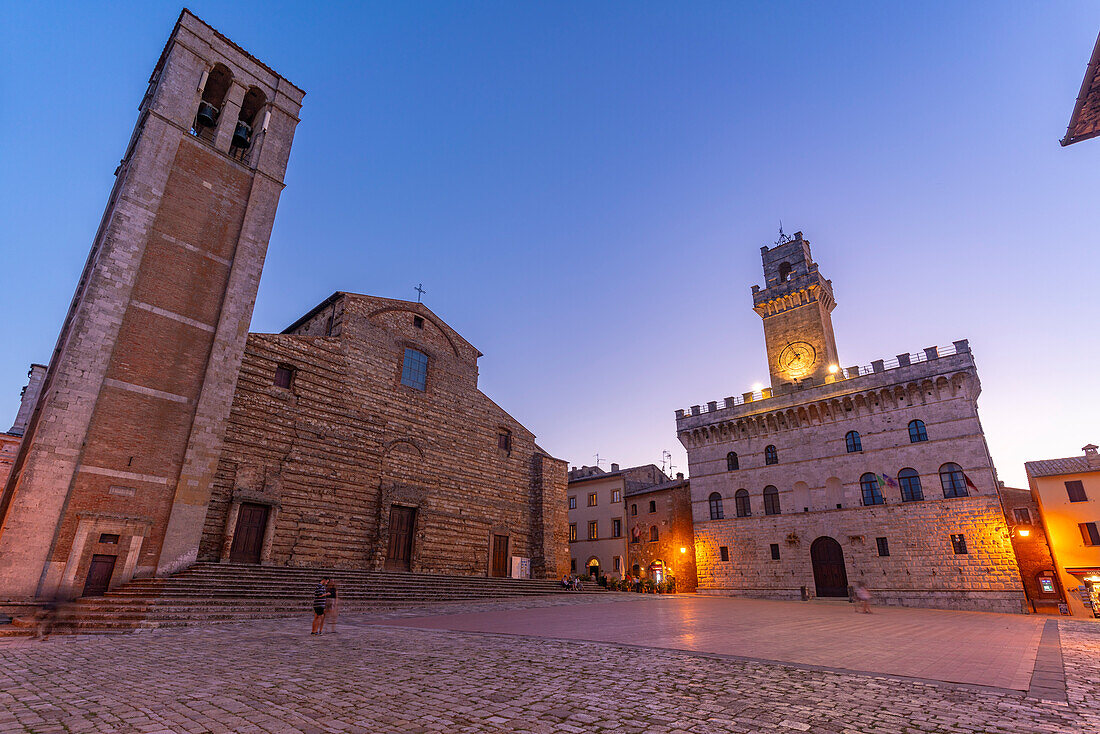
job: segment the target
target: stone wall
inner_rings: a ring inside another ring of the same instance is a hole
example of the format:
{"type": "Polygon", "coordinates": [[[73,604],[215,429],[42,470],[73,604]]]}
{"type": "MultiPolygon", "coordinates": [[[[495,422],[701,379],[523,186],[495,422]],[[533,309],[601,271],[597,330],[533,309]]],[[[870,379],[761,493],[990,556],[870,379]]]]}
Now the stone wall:
{"type": "Polygon", "coordinates": [[[628,505],[638,504],[638,515],[629,517],[627,573],[648,577],[650,565],[659,560],[676,580],[677,592],[695,592],[697,587],[696,546],[692,517],[690,488],[687,480],[668,486],[633,493],[627,498],[628,505]],[[652,542],[650,532],[652,526],[658,529],[658,540],[652,542]],[[649,512],[650,502],[654,503],[654,512],[649,512]],[[637,536],[638,542],[632,541],[637,536]]]}
{"type": "MultiPolygon", "coordinates": [[[[482,576],[489,573],[490,536],[507,535],[511,555],[531,558],[534,574],[554,578],[569,561],[565,544],[565,465],[539,449],[528,431],[477,389],[477,350],[421,304],[340,293],[342,324],[339,337],[250,334],[203,535],[201,557],[211,560],[227,559],[233,539],[233,503],[252,502],[269,506],[270,541],[265,543],[263,563],[381,569],[386,561],[391,506],[417,509],[411,571],[482,576]],[[401,384],[401,369],[406,346],[429,355],[427,389],[423,391],[401,384]],[[290,390],[274,386],[275,371],[279,364],[294,368],[290,390]],[[501,432],[510,435],[511,451],[500,447],[501,432]]],[[[312,333],[316,319],[308,318],[299,327],[312,333]]]]}

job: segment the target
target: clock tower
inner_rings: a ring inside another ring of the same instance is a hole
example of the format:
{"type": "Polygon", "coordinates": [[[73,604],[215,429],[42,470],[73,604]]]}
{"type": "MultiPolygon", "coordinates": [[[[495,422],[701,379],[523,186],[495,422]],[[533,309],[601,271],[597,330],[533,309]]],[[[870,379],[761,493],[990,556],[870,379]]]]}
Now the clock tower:
{"type": "Polygon", "coordinates": [[[810,252],[809,242],[799,232],[791,236],[782,235],[774,246],[760,248],[766,285],[752,287],[754,310],[762,316],[772,389],[778,390],[785,386],[809,380],[820,385],[830,373],[829,366],[839,364],[830,314],[835,305],[830,281],[821,276],[810,252]]]}

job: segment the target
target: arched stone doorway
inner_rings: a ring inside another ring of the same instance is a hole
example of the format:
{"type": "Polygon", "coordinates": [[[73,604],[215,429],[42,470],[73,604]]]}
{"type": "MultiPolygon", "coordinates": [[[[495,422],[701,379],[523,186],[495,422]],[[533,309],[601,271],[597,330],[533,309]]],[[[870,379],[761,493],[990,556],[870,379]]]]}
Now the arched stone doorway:
{"type": "Polygon", "coordinates": [[[811,557],[816,588],[817,597],[848,597],[847,578],[842,548],[836,540],[827,536],[823,536],[816,539],[811,546],[811,557]]]}
{"type": "Polygon", "coordinates": [[[655,560],[648,566],[648,574],[654,583],[659,583],[665,580],[665,566],[661,560],[655,560]]]}
{"type": "Polygon", "coordinates": [[[593,557],[587,562],[586,566],[588,575],[593,578],[598,578],[600,574],[600,564],[597,558],[593,557]]]}

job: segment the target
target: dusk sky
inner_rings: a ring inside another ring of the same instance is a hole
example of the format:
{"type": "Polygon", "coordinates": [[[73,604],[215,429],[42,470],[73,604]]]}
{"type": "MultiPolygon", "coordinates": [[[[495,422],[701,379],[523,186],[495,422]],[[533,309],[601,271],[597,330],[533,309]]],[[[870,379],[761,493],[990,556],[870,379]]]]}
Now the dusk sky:
{"type": "MultiPolygon", "coordinates": [[[[980,415],[1000,479],[1026,487],[1023,461],[1073,455],[1100,438],[1098,245],[1100,228],[1100,139],[1059,147],[1100,25],[1097,3],[544,3],[510,2],[323,4],[198,2],[192,11],[307,91],[251,329],[278,332],[337,289],[411,300],[422,281],[428,306],[486,355],[480,361],[481,389],[537,435],[541,446],[574,465],[659,463],[664,449],[686,471],[685,453],[675,437],[674,410],[742,393],[768,377],[760,318],[751,310],[751,285],[762,283],[759,248],[786,232],[803,231],[839,302],[833,316],[842,365],[857,365],[969,337],[981,380],[980,415]]],[[[0,211],[2,215],[4,347],[0,352],[0,431],[11,425],[30,362],[47,362],[108,197],[149,76],[181,7],[177,3],[58,3],[7,3],[0,26],[0,211]]]]}

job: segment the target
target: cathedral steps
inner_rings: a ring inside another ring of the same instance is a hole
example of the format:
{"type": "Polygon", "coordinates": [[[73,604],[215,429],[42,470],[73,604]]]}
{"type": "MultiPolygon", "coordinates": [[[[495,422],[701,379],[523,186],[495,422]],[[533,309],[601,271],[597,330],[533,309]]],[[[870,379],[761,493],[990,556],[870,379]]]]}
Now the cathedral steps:
{"type": "MultiPolygon", "coordinates": [[[[199,563],[172,577],[135,580],[102,596],[78,599],[58,622],[59,629],[74,632],[115,631],[268,618],[311,616],[313,589],[322,577],[331,577],[338,585],[340,613],[551,594],[576,594],[562,589],[558,581],[454,576],[392,572],[269,567],[240,564],[199,563]]],[[[583,593],[603,592],[602,588],[588,582],[583,593]]]]}

